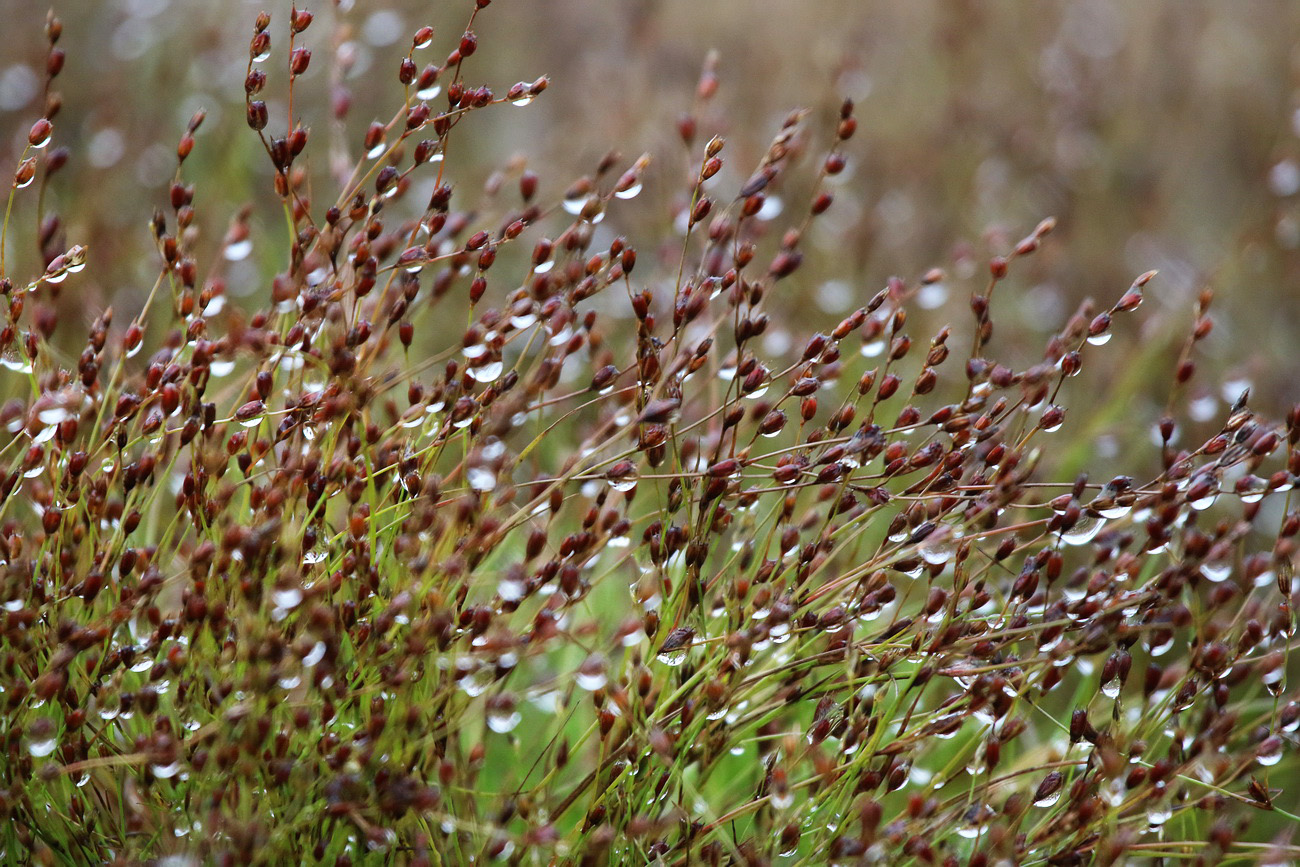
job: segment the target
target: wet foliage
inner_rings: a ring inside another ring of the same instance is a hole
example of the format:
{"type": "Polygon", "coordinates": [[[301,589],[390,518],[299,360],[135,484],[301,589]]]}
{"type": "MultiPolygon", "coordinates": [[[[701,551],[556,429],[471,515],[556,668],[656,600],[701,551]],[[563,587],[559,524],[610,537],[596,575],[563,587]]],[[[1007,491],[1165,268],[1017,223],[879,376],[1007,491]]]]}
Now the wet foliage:
{"type": "Polygon", "coordinates": [[[761,160],[723,184],[729,145],[704,119],[720,73],[706,62],[690,111],[674,122],[689,171],[612,154],[575,181],[510,161],[479,192],[457,185],[457,154],[475,148],[475,115],[545,99],[546,77],[504,86],[475,83],[476,21],[506,11],[477,0],[462,36],[418,30],[389,70],[388,120],[364,124],[341,95],[331,118],[299,117],[292,95],[313,63],[347,63],[309,11],[255,20],[245,76],[247,130],[274,171],[264,191],[284,221],[259,231],[247,208],[205,214],[205,179],[188,171],[204,142],[202,112],[179,135],[174,183],[151,223],[157,279],[140,310],[88,310],[88,330],[65,314],[95,251],[75,243],[75,224],[37,201],[75,152],[60,143],[61,21],[48,18],[47,106],[19,147],[5,224],[35,218],[37,249],[14,249],[3,262],[0,555],[0,806],[3,858],[41,863],[372,863],[1106,864],[1142,856],[1203,863],[1290,863],[1300,696],[1292,685],[1300,409],[1276,419],[1253,409],[1247,391],[1211,413],[1194,403],[1198,345],[1213,332],[1209,288],[1184,313],[1182,342],[1150,362],[1137,329],[1158,274],[1105,288],[1057,325],[1032,362],[994,326],[1053,237],[1050,217],[1015,238],[992,237],[984,264],[951,274],[935,268],[862,291],[845,312],[806,330],[787,316],[848,251],[805,243],[819,222],[833,217],[859,120],[850,101],[829,117],[795,110],[772,134],[761,160]],[[1070,414],[1070,393],[1114,387],[1087,377],[1102,355],[1159,366],[1168,402],[1152,431],[1103,400],[1093,419],[1070,414]],[[680,188],[657,236],[625,237],[616,228],[654,172],[680,188]],[[257,255],[266,285],[232,293],[227,266],[257,255]],[[1124,448],[1103,458],[1087,453],[1098,424],[1124,448]]]}

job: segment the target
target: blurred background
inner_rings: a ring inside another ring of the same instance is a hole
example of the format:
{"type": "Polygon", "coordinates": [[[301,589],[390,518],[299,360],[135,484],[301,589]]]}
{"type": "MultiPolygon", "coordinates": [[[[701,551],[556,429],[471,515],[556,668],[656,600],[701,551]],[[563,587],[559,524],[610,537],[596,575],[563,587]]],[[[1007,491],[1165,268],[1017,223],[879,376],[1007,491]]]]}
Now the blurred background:
{"type": "MultiPolygon", "coordinates": [[[[725,135],[727,168],[718,188],[733,192],[749,175],[790,109],[811,109],[807,172],[827,145],[841,98],[857,101],[860,132],[848,145],[849,168],[835,183],[836,203],[809,240],[812,263],[786,284],[792,315],[815,314],[822,329],[878,290],[891,273],[913,280],[934,265],[947,270],[952,297],[930,296],[934,322],[970,326],[964,298],[984,280],[985,264],[1050,214],[1059,226],[1044,250],[1017,268],[995,302],[998,350],[1029,363],[1085,296],[1109,306],[1139,272],[1161,270],[1124,340],[1167,348],[1182,344],[1199,290],[1214,289],[1216,330],[1199,348],[1198,396],[1210,416],[1249,383],[1259,406],[1279,412],[1300,398],[1295,349],[1300,331],[1300,38],[1300,4],[1276,2],[928,0],[747,0],[740,2],[685,0],[497,0],[475,22],[481,50],[465,66],[467,81],[503,93],[514,82],[549,75],[551,88],[525,110],[506,106],[473,114],[446,164],[459,189],[475,189],[493,169],[518,156],[541,175],[543,195],[554,198],[609,151],[656,157],[642,198],[614,210],[612,224],[644,247],[664,234],[690,166],[709,134],[725,135]],[[691,110],[702,63],[716,49],[720,90],[700,112],[700,137],[689,154],[676,134],[677,117],[691,110]]],[[[87,320],[106,303],[130,311],[158,273],[146,222],[167,200],[176,142],[197,107],[209,112],[185,174],[197,187],[198,224],[214,259],[229,220],[246,204],[255,205],[254,228],[282,233],[267,159],[245,124],[242,86],[253,19],[262,7],[273,13],[270,97],[272,125],[284,123],[286,3],[237,0],[62,0],[66,68],[55,84],[65,100],[54,138],[74,155],[47,192],[46,206],[64,215],[68,242],[90,244],[92,265],[80,279],[76,309],[87,320]]],[[[314,170],[328,181],[322,138],[329,126],[330,56],[338,49],[353,58],[344,82],[352,101],[344,136],[355,158],[367,123],[391,118],[402,97],[395,71],[419,25],[434,24],[438,36],[416,60],[439,63],[459,40],[472,3],[344,0],[303,4],[318,16],[303,40],[316,54],[294,97],[294,112],[313,128],[314,170]]],[[[25,0],[0,0],[0,120],[6,161],[15,158],[42,104],[45,8],[25,0]]],[[[284,254],[265,244],[227,270],[232,293],[256,303],[284,254]]],[[[1154,406],[1167,394],[1173,358],[1114,351],[1096,355],[1106,377],[1125,377],[1124,365],[1149,364],[1154,406]]],[[[12,247],[19,262],[33,249],[35,203],[19,199],[12,247]]],[[[807,201],[790,190],[788,218],[801,219],[807,201]]]]}

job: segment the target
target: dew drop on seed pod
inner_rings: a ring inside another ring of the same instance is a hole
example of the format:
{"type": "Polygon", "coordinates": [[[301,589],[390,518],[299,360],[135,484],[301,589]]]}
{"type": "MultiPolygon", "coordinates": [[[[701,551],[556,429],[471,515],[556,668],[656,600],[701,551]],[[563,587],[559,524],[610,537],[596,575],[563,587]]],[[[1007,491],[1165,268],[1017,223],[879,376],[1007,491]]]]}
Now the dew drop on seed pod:
{"type": "Polygon", "coordinates": [[[656,657],[659,662],[670,667],[677,667],[682,665],[685,661],[687,657],[687,648],[678,648],[660,652],[656,657]]]}
{"type": "Polygon", "coordinates": [[[1063,531],[1060,535],[1062,542],[1068,545],[1077,546],[1089,543],[1097,536],[1106,523],[1105,519],[1099,516],[1096,517],[1085,515],[1080,517],[1073,527],[1067,531],[1063,531]]]}
{"type": "Polygon", "coordinates": [[[522,715],[516,711],[500,708],[492,708],[487,711],[486,719],[488,727],[494,732],[501,734],[509,733],[515,729],[522,720],[522,715]]]}
{"type": "Polygon", "coordinates": [[[17,351],[11,349],[0,354],[0,365],[9,370],[20,373],[31,373],[33,368],[17,351]]]}
{"type": "Polygon", "coordinates": [[[324,657],[327,649],[326,644],[322,641],[317,641],[302,659],[303,666],[309,668],[314,666],[320,662],[324,657]]]}
{"type": "Polygon", "coordinates": [[[1199,568],[1200,573],[1208,580],[1213,583],[1220,583],[1226,580],[1230,575],[1232,571],[1233,565],[1230,560],[1215,560],[1202,563],[1199,568]]]}
{"type": "Polygon", "coordinates": [[[590,692],[603,688],[608,682],[604,661],[598,657],[594,656],[587,658],[575,673],[575,681],[580,688],[590,692]]]}
{"type": "Polygon", "coordinates": [[[920,550],[920,557],[931,565],[939,565],[949,562],[955,556],[957,549],[957,544],[950,540],[928,545],[923,545],[920,550]]]}
{"type": "Polygon", "coordinates": [[[521,107],[529,105],[535,98],[535,96],[529,93],[525,93],[525,94],[510,101],[511,105],[521,107]]]}
{"type": "Polygon", "coordinates": [[[154,660],[150,658],[145,658],[132,665],[129,670],[136,673],[142,673],[150,670],[154,664],[154,660]]]}
{"type": "MultiPolygon", "coordinates": [[[[235,369],[235,362],[231,360],[214,360],[209,366],[209,373],[212,378],[220,378],[228,375],[235,369]]],[[[138,348],[134,351],[138,352],[138,348]]]]}
{"type": "Polygon", "coordinates": [[[1054,806],[1060,800],[1063,789],[1059,788],[1033,801],[1033,806],[1041,808],[1048,808],[1054,806]]]}
{"type": "Polygon", "coordinates": [[[944,306],[949,296],[949,291],[947,286],[939,281],[920,287],[915,298],[919,307],[926,310],[934,310],[944,306]]]}
{"type": "Polygon", "coordinates": [[[617,478],[608,479],[609,486],[614,490],[620,492],[628,492],[636,488],[638,481],[638,475],[633,471],[631,474],[617,478]]]}
{"type": "Polygon", "coordinates": [[[468,470],[466,476],[470,488],[479,492],[489,492],[495,489],[497,482],[496,474],[490,469],[483,467],[475,467],[468,470]]]}
{"type": "Polygon", "coordinates": [[[150,770],[155,777],[159,779],[169,779],[175,776],[180,771],[182,766],[180,762],[175,762],[164,765],[160,764],[154,764],[150,766],[150,770]]]}
{"type": "Polygon", "coordinates": [[[470,375],[476,382],[483,383],[493,382],[501,376],[504,366],[502,361],[494,361],[469,370],[470,375]]]}
{"type": "Polygon", "coordinates": [[[226,245],[223,251],[223,256],[227,261],[234,262],[245,260],[251,253],[253,248],[253,243],[251,239],[245,239],[226,245]]]}
{"type": "Polygon", "coordinates": [[[1236,490],[1242,502],[1247,504],[1259,502],[1266,494],[1268,487],[1267,481],[1254,475],[1247,475],[1237,481],[1236,490]]]}
{"type": "Polygon", "coordinates": [[[533,272],[538,275],[545,274],[551,271],[555,264],[555,260],[551,259],[538,264],[533,267],[533,272]]]}
{"type": "Polygon", "coordinates": [[[1122,688],[1122,684],[1118,675],[1100,685],[1100,690],[1102,694],[1109,698],[1114,699],[1118,697],[1122,688]]]}
{"type": "Polygon", "coordinates": [[[1150,807],[1146,810],[1146,816],[1149,825],[1153,828],[1160,827],[1168,821],[1172,814],[1171,808],[1166,804],[1157,804],[1150,807]]]}
{"type": "Polygon", "coordinates": [[[1117,504],[1104,509],[1096,509],[1101,518],[1111,520],[1125,517],[1132,511],[1132,505],[1123,505],[1117,504]]]}
{"type": "Polygon", "coordinates": [[[868,358],[880,356],[885,350],[885,340],[873,340],[862,344],[860,351],[861,355],[868,358]]]}
{"type": "Polygon", "coordinates": [[[567,324],[548,339],[548,345],[553,347],[561,345],[568,342],[573,333],[572,327],[567,324]]]}
{"type": "Polygon", "coordinates": [[[387,143],[382,141],[370,149],[366,154],[366,159],[374,159],[385,153],[388,147],[387,143]]]}
{"type": "Polygon", "coordinates": [[[1106,331],[1099,334],[1088,336],[1086,339],[1089,344],[1096,346],[1104,345],[1110,341],[1113,336],[1112,331],[1106,331]]]}
{"type": "Polygon", "coordinates": [[[274,590],[271,595],[273,603],[278,607],[286,609],[292,609],[298,606],[303,600],[303,593],[301,589],[296,587],[291,587],[274,590]]]}
{"type": "Polygon", "coordinates": [[[636,183],[629,187],[625,190],[619,191],[614,194],[616,198],[626,200],[635,198],[643,189],[642,183],[636,183]]]}
{"type": "Polygon", "coordinates": [[[754,218],[760,221],[769,221],[774,219],[782,213],[784,206],[782,199],[778,196],[774,195],[768,195],[764,200],[760,208],[754,218]]]}
{"type": "Polygon", "coordinates": [[[50,739],[28,741],[28,751],[31,756],[37,758],[42,758],[51,754],[57,747],[57,738],[48,738],[50,739]]]}
{"type": "Polygon", "coordinates": [[[586,204],[588,196],[584,195],[566,197],[562,202],[562,206],[565,211],[571,215],[577,215],[581,213],[586,204]]]}

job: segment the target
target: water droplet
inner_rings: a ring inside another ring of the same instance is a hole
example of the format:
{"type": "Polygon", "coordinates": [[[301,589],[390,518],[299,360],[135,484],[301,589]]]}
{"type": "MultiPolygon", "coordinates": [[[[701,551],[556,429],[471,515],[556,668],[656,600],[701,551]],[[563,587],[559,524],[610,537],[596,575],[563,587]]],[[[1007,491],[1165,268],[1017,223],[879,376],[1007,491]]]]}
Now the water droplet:
{"type": "Polygon", "coordinates": [[[685,662],[687,655],[687,648],[679,648],[677,649],[660,652],[657,656],[658,661],[670,667],[677,667],[681,665],[685,662]]]}
{"type": "Polygon", "coordinates": [[[1214,583],[1221,583],[1229,577],[1233,568],[1233,563],[1229,560],[1216,560],[1204,562],[1200,565],[1199,570],[1206,579],[1214,583]]]}
{"type": "Polygon", "coordinates": [[[467,481],[472,490],[483,492],[489,492],[494,490],[497,484],[497,476],[491,469],[484,467],[473,467],[468,470],[466,475],[467,481]]]}
{"type": "Polygon", "coordinates": [[[441,85],[435,84],[429,87],[416,91],[417,98],[424,101],[431,100],[438,96],[441,91],[441,85]]]}
{"type": "Polygon", "coordinates": [[[1101,346],[1107,344],[1112,338],[1114,334],[1110,331],[1106,331],[1099,334],[1090,336],[1086,338],[1088,343],[1095,346],[1101,346]]]}
{"type": "Polygon", "coordinates": [[[1272,766],[1278,764],[1283,756],[1283,742],[1281,738],[1276,736],[1270,736],[1263,741],[1257,749],[1256,760],[1261,766],[1272,766]]]}
{"type": "Polygon", "coordinates": [[[774,219],[782,213],[784,205],[782,200],[779,196],[773,195],[768,195],[754,218],[760,221],[769,221],[774,219]]]}
{"type": "Polygon", "coordinates": [[[303,600],[303,593],[301,589],[296,587],[284,588],[274,590],[271,595],[273,603],[278,607],[286,609],[292,609],[298,606],[303,600]]]}
{"type": "Polygon", "coordinates": [[[930,544],[923,544],[920,549],[920,555],[928,564],[939,565],[949,562],[956,555],[957,545],[953,540],[945,540],[930,544]]]}
{"type": "Polygon", "coordinates": [[[492,361],[478,367],[470,368],[469,372],[471,377],[477,382],[482,383],[487,383],[496,381],[502,374],[504,366],[502,361],[492,361]]]}
{"type": "Polygon", "coordinates": [[[31,373],[33,369],[30,363],[16,351],[9,350],[0,355],[0,365],[9,370],[21,373],[31,373]]]}
{"type": "Polygon", "coordinates": [[[592,656],[585,660],[576,673],[575,680],[579,687],[588,691],[594,691],[602,688],[609,682],[605,669],[604,661],[599,656],[592,656]]]}
{"type": "Polygon", "coordinates": [[[1092,541],[1106,524],[1105,520],[1099,516],[1083,515],[1070,530],[1061,532],[1060,538],[1065,545],[1077,546],[1086,544],[1092,541]]]}
{"type": "Polygon", "coordinates": [[[932,310],[942,307],[946,302],[949,296],[948,287],[942,283],[931,283],[920,288],[916,296],[916,302],[921,309],[932,310]]]}
{"type": "Polygon", "coordinates": [[[510,101],[513,106],[523,107],[528,105],[536,98],[530,94],[525,95],[510,101]]]}
{"type": "Polygon", "coordinates": [[[1153,827],[1157,827],[1161,826],[1168,821],[1172,814],[1171,808],[1166,804],[1156,804],[1147,808],[1146,815],[1149,825],[1153,827]]]}
{"type": "Polygon", "coordinates": [[[1100,689],[1103,695],[1113,699],[1117,698],[1121,692],[1122,684],[1120,678],[1117,676],[1101,685],[1100,689]]]}
{"type": "Polygon", "coordinates": [[[388,147],[387,143],[382,141],[366,152],[366,159],[374,159],[385,153],[388,147]]]}
{"type": "Polygon", "coordinates": [[[1062,790],[1058,789],[1033,801],[1034,806],[1042,808],[1047,808],[1053,806],[1060,801],[1062,790]]]}
{"type": "Polygon", "coordinates": [[[571,215],[577,215],[581,213],[587,201],[587,196],[576,196],[569,198],[565,198],[562,203],[563,209],[571,215]]]}
{"type": "Polygon", "coordinates": [[[860,351],[862,356],[870,358],[879,356],[883,353],[886,345],[884,340],[874,340],[862,344],[860,351]]]}
{"type": "Polygon", "coordinates": [[[624,190],[615,193],[615,197],[621,199],[625,200],[634,198],[642,191],[643,187],[642,183],[637,183],[624,190]]]}
{"type": "Polygon", "coordinates": [[[150,766],[150,770],[155,777],[161,779],[169,779],[173,777],[180,771],[182,766],[180,762],[173,762],[165,765],[159,764],[154,764],[150,766]]]}
{"type": "Polygon", "coordinates": [[[144,658],[132,665],[129,670],[136,673],[142,673],[150,670],[154,664],[154,660],[151,658],[144,658]]]}
{"type": "Polygon", "coordinates": [[[244,260],[249,256],[253,248],[253,243],[251,239],[245,239],[226,245],[223,251],[223,257],[228,261],[235,262],[244,260]]]}
{"type": "Polygon", "coordinates": [[[503,734],[508,733],[518,726],[522,719],[522,715],[512,710],[501,708],[493,708],[488,711],[486,718],[488,727],[494,732],[503,734]]]}
{"type": "Polygon", "coordinates": [[[28,751],[31,756],[37,758],[43,758],[53,753],[57,746],[57,738],[51,738],[44,740],[33,740],[28,742],[28,751]]]}

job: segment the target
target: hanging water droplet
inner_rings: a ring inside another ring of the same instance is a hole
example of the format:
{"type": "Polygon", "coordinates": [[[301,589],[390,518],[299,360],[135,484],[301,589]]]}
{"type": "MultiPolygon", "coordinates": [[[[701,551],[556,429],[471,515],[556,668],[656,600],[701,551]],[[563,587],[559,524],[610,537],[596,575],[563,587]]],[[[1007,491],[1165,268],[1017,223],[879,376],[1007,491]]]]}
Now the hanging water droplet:
{"type": "Polygon", "coordinates": [[[522,715],[512,709],[492,707],[488,711],[486,717],[488,727],[494,732],[502,734],[511,732],[522,720],[522,715]]]}
{"type": "Polygon", "coordinates": [[[920,554],[923,560],[932,565],[940,565],[951,561],[955,556],[957,549],[957,543],[950,539],[936,542],[932,544],[923,544],[920,549],[920,554]]]}
{"type": "Polygon", "coordinates": [[[28,751],[31,756],[37,758],[43,758],[53,753],[57,746],[57,738],[52,737],[47,739],[29,741],[28,746],[28,751]]]}
{"type": "Polygon", "coordinates": [[[1256,761],[1263,766],[1272,766],[1278,764],[1283,756],[1283,741],[1279,736],[1273,735],[1261,742],[1256,753],[1256,761]]]}
{"type": "Polygon", "coordinates": [[[1060,534],[1061,541],[1067,545],[1077,546],[1089,543],[1096,537],[1105,525],[1105,520],[1099,516],[1082,515],[1070,530],[1064,531],[1060,534]]]}
{"type": "Polygon", "coordinates": [[[173,762],[168,764],[154,764],[150,766],[150,770],[155,777],[159,779],[169,779],[175,776],[180,771],[182,766],[180,762],[173,762]]]}
{"type": "Polygon", "coordinates": [[[482,383],[487,383],[496,381],[502,374],[504,366],[502,361],[492,361],[478,367],[470,368],[469,372],[471,377],[477,382],[482,383]]]}
{"type": "Polygon", "coordinates": [[[223,251],[223,256],[227,261],[234,262],[245,260],[251,254],[253,247],[253,243],[251,238],[234,242],[226,245],[223,251]]]}
{"type": "Polygon", "coordinates": [[[1232,561],[1228,560],[1215,560],[1205,562],[1200,565],[1199,570],[1206,579],[1214,583],[1220,583],[1226,580],[1231,574],[1233,567],[1232,561]]]}
{"type": "Polygon", "coordinates": [[[442,85],[434,84],[426,88],[416,91],[417,98],[424,101],[432,100],[440,94],[442,85]]]}
{"type": "Polygon", "coordinates": [[[1172,815],[1172,811],[1168,804],[1156,804],[1147,808],[1146,812],[1146,816],[1148,823],[1151,827],[1159,827],[1166,823],[1172,815]]]}
{"type": "Polygon", "coordinates": [[[479,492],[489,492],[495,489],[497,482],[497,474],[487,467],[473,467],[468,470],[466,476],[470,488],[479,492]]]}
{"type": "Polygon", "coordinates": [[[615,197],[621,199],[626,200],[635,198],[643,189],[643,185],[638,182],[624,190],[615,192],[615,197]]]}
{"type": "Polygon", "coordinates": [[[271,595],[273,603],[278,607],[285,609],[292,609],[298,606],[302,601],[304,597],[301,589],[296,587],[282,588],[274,590],[271,595]]]}
{"type": "Polygon", "coordinates": [[[687,652],[686,648],[680,648],[673,650],[661,651],[657,656],[658,661],[670,667],[677,667],[681,665],[685,662],[687,656],[687,652]]]}
{"type": "Polygon", "coordinates": [[[886,345],[884,340],[876,340],[863,343],[860,349],[861,355],[868,358],[880,356],[884,351],[886,345]]]}

